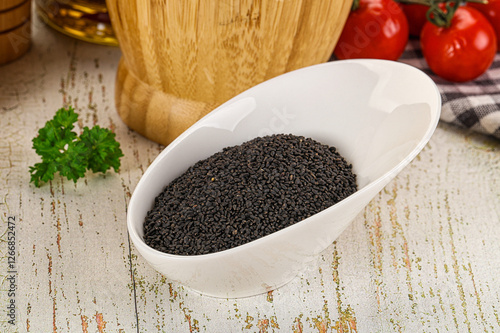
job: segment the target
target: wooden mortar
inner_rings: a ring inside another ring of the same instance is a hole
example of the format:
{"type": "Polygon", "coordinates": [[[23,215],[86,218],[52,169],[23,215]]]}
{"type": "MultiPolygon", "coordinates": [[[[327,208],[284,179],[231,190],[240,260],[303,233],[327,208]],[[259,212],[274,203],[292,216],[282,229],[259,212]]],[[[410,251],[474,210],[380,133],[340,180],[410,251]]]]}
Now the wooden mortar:
{"type": "Polygon", "coordinates": [[[107,0],[109,14],[123,54],[117,72],[115,96],[117,111],[125,123],[132,129],[154,141],[166,145],[208,112],[239,93],[263,81],[292,70],[327,61],[330,57],[349,13],[352,0],[210,0],[161,0],[129,1],[107,0]]]}

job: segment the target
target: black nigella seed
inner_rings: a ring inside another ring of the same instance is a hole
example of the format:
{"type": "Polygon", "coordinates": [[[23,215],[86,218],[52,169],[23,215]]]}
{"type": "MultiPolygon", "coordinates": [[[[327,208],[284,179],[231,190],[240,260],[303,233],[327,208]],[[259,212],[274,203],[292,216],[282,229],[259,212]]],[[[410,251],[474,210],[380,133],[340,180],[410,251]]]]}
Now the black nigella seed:
{"type": "Polygon", "coordinates": [[[241,245],[275,232],[300,221],[325,209],[349,196],[357,190],[356,176],[352,171],[352,167],[333,147],[322,144],[310,138],[288,134],[277,134],[253,139],[240,145],[225,148],[209,157],[196,163],[165,187],[155,200],[153,207],[147,214],[144,224],[144,240],[149,246],[163,252],[180,255],[197,255],[217,252],[241,245]]]}

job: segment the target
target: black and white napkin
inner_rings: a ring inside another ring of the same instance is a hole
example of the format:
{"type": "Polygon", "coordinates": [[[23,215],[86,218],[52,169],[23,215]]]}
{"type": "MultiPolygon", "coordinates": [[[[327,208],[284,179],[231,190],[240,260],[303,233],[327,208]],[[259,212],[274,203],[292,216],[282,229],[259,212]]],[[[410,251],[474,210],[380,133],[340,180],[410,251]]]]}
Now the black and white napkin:
{"type": "Polygon", "coordinates": [[[411,38],[405,51],[399,60],[400,61],[419,68],[431,77],[437,85],[442,97],[442,108],[440,120],[444,122],[449,123],[478,132],[496,137],[500,140],[500,52],[496,54],[494,62],[487,72],[473,81],[462,83],[453,83],[440,78],[430,70],[421,52],[419,41],[411,38]]]}

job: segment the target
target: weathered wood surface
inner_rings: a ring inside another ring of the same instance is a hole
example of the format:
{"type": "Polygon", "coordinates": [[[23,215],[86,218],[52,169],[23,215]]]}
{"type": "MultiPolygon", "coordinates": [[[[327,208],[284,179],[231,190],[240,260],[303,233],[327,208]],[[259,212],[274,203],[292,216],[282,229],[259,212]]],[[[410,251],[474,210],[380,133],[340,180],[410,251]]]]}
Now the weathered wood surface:
{"type": "Polygon", "coordinates": [[[126,128],[115,111],[113,94],[115,75],[120,53],[119,49],[93,45],[70,39],[48,29],[35,20],[32,49],[21,60],[0,68],[0,179],[1,245],[0,332],[386,332],[500,332],[500,141],[441,124],[421,154],[375,198],[344,233],[309,268],[287,285],[268,294],[242,299],[215,299],[199,295],[159,275],[143,260],[129,240],[126,228],[126,211],[129,198],[140,177],[162,148],[126,128]],[[125,153],[120,172],[87,176],[76,184],[59,178],[38,189],[29,183],[28,167],[39,161],[30,144],[37,131],[64,104],[73,104],[81,116],[79,127],[96,124],[114,129],[125,153]],[[17,218],[16,230],[17,252],[16,327],[7,323],[8,288],[5,232],[9,215],[17,218]]]}

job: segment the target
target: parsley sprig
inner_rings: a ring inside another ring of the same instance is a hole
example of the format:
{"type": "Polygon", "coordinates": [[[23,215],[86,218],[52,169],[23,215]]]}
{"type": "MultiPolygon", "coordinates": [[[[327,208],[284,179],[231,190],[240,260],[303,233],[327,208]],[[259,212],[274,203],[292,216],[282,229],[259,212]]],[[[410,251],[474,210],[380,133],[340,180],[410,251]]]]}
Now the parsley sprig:
{"type": "Polygon", "coordinates": [[[62,108],[57,111],[53,119],[48,121],[43,128],[39,129],[38,136],[33,139],[33,148],[43,161],[30,167],[31,181],[39,188],[43,183],[54,179],[54,175],[58,172],[62,176],[75,182],[80,178],[84,177],[87,170],[105,173],[108,169],[112,168],[117,172],[120,166],[120,159],[123,155],[119,144],[115,139],[115,134],[108,129],[97,126],[92,128],[84,127],[82,132],[79,136],[73,131],[75,123],[78,119],[78,115],[71,106],[67,108],[62,108]]]}

